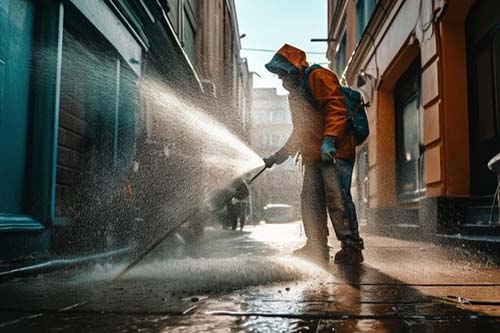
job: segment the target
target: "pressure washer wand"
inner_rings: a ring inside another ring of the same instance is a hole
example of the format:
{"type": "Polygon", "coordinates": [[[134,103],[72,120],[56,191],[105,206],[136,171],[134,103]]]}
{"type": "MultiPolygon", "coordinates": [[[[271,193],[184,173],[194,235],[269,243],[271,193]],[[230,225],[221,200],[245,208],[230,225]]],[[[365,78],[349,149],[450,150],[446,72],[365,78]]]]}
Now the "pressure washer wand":
{"type": "Polygon", "coordinates": [[[196,216],[200,211],[199,207],[189,215],[178,223],[172,228],[171,228],[159,238],[144,251],[139,255],[122,270],[113,280],[117,280],[122,277],[139,263],[159,245],[166,239],[173,235],[178,228],[196,216]]]}
{"type": "Polygon", "coordinates": [[[267,166],[264,167],[264,168],[260,170],[257,174],[250,179],[249,184],[250,184],[258,177],[267,169],[267,166]]]}
{"type": "MultiPolygon", "coordinates": [[[[196,209],[189,215],[178,223],[172,228],[171,228],[164,234],[159,238],[144,251],[139,255],[122,270],[113,280],[117,280],[122,277],[139,263],[159,245],[173,234],[177,229],[179,227],[193,218],[202,210],[196,209]]],[[[262,168],[255,176],[250,179],[249,184],[251,183],[267,169],[267,167],[262,168]]]]}

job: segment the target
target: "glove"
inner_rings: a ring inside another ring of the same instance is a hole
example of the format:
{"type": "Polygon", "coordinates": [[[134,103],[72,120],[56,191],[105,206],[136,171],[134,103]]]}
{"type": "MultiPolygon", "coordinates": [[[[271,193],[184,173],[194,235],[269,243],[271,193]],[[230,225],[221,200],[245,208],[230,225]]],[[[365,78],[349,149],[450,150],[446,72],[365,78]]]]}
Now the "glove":
{"type": "Polygon", "coordinates": [[[322,143],[320,151],[321,157],[321,161],[326,162],[332,162],[335,156],[336,152],[335,141],[335,137],[329,136],[325,136],[322,143]]]}
{"type": "Polygon", "coordinates": [[[276,160],[275,155],[272,155],[266,158],[263,158],[264,163],[266,168],[271,168],[275,163],[276,165],[276,160]]]}
{"type": "Polygon", "coordinates": [[[274,164],[278,164],[278,165],[284,162],[288,157],[288,155],[280,150],[274,154],[268,157],[263,159],[263,160],[265,164],[266,168],[271,168],[274,164]]]}

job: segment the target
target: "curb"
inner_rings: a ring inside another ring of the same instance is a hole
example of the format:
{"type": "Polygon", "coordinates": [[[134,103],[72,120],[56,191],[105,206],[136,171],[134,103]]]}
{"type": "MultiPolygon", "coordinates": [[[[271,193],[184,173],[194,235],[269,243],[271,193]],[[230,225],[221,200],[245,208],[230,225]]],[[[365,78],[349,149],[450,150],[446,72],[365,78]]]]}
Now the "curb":
{"type": "Polygon", "coordinates": [[[108,252],[76,257],[54,259],[50,259],[44,262],[28,265],[21,267],[0,272],[0,281],[9,279],[15,277],[22,277],[29,276],[45,272],[74,268],[95,263],[101,260],[119,257],[122,257],[131,252],[131,248],[127,247],[108,252]]]}

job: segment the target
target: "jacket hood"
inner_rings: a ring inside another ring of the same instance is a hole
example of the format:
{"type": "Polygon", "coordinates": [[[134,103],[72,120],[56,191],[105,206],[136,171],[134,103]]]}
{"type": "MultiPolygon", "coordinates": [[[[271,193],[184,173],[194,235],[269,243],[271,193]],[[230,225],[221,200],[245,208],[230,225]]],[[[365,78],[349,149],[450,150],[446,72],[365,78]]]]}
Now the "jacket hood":
{"type": "Polygon", "coordinates": [[[295,47],[288,44],[286,44],[282,47],[281,47],[273,57],[270,62],[264,66],[271,72],[279,75],[296,74],[302,72],[305,67],[306,69],[309,65],[307,61],[305,52],[295,47]]]}

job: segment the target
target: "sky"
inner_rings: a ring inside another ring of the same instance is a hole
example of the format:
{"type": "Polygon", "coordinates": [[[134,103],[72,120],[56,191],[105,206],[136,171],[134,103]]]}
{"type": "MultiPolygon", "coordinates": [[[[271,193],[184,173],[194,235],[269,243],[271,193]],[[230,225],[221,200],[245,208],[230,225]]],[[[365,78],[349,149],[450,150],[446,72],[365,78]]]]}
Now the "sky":
{"type": "Polygon", "coordinates": [[[277,76],[268,72],[264,66],[272,57],[275,52],[260,52],[244,50],[248,48],[278,50],[285,42],[306,51],[323,53],[321,54],[307,54],[309,64],[318,63],[325,65],[327,61],[326,56],[327,42],[311,42],[310,38],[327,38],[327,0],[235,0],[240,34],[246,34],[245,38],[241,39],[241,56],[247,58],[250,70],[258,73],[261,77],[254,75],[254,87],[276,87],[279,94],[286,94],[277,76]]]}

